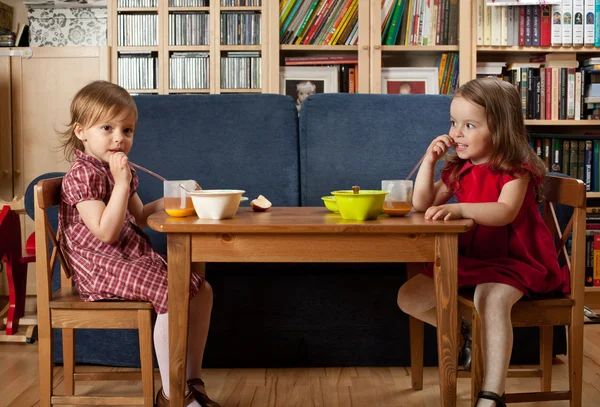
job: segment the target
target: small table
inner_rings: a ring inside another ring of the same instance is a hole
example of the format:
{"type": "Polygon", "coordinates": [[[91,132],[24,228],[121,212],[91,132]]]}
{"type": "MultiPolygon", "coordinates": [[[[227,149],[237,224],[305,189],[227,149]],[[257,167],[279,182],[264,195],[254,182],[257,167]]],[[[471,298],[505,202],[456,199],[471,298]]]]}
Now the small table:
{"type": "Polygon", "coordinates": [[[190,270],[193,262],[434,262],[434,276],[437,298],[437,333],[441,407],[452,407],[456,406],[456,386],[458,343],[457,288],[458,234],[472,229],[473,221],[469,219],[446,221],[425,220],[422,213],[411,213],[405,217],[394,218],[382,214],[377,220],[363,221],[343,220],[339,214],[334,214],[321,207],[275,207],[265,212],[254,212],[248,208],[240,208],[234,219],[218,220],[199,219],[195,216],[175,219],[162,211],[149,216],[148,225],[154,230],[167,233],[169,316],[169,339],[171,406],[183,406],[185,383],[189,304],[190,270]]]}

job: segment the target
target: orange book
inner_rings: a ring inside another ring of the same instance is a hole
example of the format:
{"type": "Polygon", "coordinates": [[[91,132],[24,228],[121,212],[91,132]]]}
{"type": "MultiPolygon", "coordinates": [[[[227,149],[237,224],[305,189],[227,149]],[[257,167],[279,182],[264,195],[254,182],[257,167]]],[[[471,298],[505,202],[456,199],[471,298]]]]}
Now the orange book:
{"type": "Polygon", "coordinates": [[[600,287],[600,235],[594,235],[594,241],[593,245],[594,255],[593,278],[593,286],[600,287]]]}

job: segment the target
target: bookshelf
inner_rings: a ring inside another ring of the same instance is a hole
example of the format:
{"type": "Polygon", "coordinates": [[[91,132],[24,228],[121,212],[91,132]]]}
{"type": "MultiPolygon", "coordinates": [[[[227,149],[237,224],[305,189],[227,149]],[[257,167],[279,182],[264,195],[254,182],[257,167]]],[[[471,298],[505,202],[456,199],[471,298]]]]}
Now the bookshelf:
{"type": "Polygon", "coordinates": [[[258,93],[270,91],[262,85],[269,69],[265,57],[268,53],[268,1],[262,0],[108,0],[108,42],[111,46],[111,79],[133,93],[172,94],[187,93],[258,93]]]}
{"type": "MultiPolygon", "coordinates": [[[[575,53],[578,61],[594,57],[600,56],[600,47],[587,45],[565,46],[505,46],[477,45],[478,25],[478,8],[484,4],[485,0],[471,0],[471,13],[472,29],[471,43],[472,51],[464,53],[470,56],[472,68],[470,80],[476,77],[476,62],[483,62],[499,61],[508,62],[528,62],[531,56],[544,55],[550,53],[575,53]]],[[[571,134],[589,132],[600,133],[600,121],[596,120],[530,120],[525,120],[528,129],[533,133],[571,134]]],[[[585,305],[594,308],[600,308],[600,287],[585,287],[585,305]]],[[[587,198],[600,198],[600,192],[587,192],[587,198]]],[[[593,139],[598,137],[590,134],[589,138],[593,139]]]]}

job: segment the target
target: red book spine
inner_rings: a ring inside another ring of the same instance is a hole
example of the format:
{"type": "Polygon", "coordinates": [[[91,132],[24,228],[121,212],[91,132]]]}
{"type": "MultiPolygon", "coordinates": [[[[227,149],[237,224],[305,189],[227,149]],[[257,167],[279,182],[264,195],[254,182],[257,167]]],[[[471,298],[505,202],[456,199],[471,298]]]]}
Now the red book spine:
{"type": "Polygon", "coordinates": [[[540,46],[544,47],[548,47],[552,45],[551,42],[551,36],[552,26],[551,28],[552,21],[550,13],[550,6],[546,5],[542,9],[540,25],[540,46]]]}
{"type": "Polygon", "coordinates": [[[526,7],[521,6],[523,7],[518,7],[519,11],[519,46],[524,46],[525,44],[525,29],[526,11],[526,7]]]}

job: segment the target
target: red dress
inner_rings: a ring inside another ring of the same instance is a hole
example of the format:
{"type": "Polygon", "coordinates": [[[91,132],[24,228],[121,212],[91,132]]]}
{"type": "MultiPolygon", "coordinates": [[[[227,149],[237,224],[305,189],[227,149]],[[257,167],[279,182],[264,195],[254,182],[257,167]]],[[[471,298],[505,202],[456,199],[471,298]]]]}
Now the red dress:
{"type": "MultiPolygon", "coordinates": [[[[543,221],[535,199],[534,191],[535,179],[530,184],[519,212],[513,222],[505,226],[485,226],[476,224],[469,232],[459,234],[458,282],[461,285],[475,285],[494,282],[513,286],[529,296],[539,293],[568,292],[568,270],[560,268],[552,235],[543,221]]],[[[474,203],[497,202],[504,184],[517,178],[510,174],[491,171],[486,164],[474,165],[468,161],[460,171],[459,181],[460,187],[456,192],[457,201],[461,203],[474,203]]],[[[432,277],[432,264],[425,266],[424,273],[432,277]]],[[[444,173],[442,177],[444,184],[449,185],[448,174],[444,173]]]]}
{"type": "MultiPolygon", "coordinates": [[[[77,159],[63,179],[59,215],[59,229],[62,235],[61,247],[72,272],[73,281],[82,299],[86,301],[107,300],[134,300],[151,301],[158,314],[167,313],[167,268],[165,259],[153,250],[147,236],[135,223],[135,217],[127,211],[118,240],[110,244],[101,242],[84,224],[76,207],[79,202],[93,200],[100,200],[108,204],[114,185],[114,180],[107,163],[76,150],[77,159]]],[[[191,271],[190,295],[195,296],[202,281],[202,277],[191,271]]],[[[130,188],[130,198],[137,190],[139,181],[135,170],[131,169],[132,177],[130,188]]]]}

